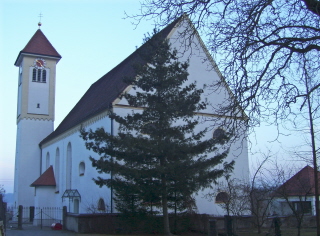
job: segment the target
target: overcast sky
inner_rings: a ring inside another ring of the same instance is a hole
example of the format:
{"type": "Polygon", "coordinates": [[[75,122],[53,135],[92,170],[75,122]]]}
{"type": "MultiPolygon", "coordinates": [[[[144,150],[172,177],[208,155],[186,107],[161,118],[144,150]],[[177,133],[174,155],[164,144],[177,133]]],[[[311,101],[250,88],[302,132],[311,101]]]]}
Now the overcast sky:
{"type": "MultiPolygon", "coordinates": [[[[41,30],[52,44],[62,57],[57,66],[56,88],[55,127],[59,124],[89,87],[93,83],[123,60],[141,44],[145,34],[153,30],[153,21],[142,22],[137,28],[132,24],[130,19],[123,19],[125,16],[124,12],[131,14],[138,12],[140,7],[138,0],[29,0],[0,0],[0,76],[1,80],[0,93],[0,107],[1,111],[0,122],[0,185],[4,185],[7,192],[13,192],[13,185],[15,150],[16,126],[17,90],[18,68],[13,65],[19,53],[25,46],[38,28],[39,14],[43,14],[41,30]]],[[[258,137],[261,149],[267,145],[275,151],[279,149],[279,144],[269,144],[264,141],[275,139],[274,131],[269,128],[261,131],[262,135],[258,137]]]]}

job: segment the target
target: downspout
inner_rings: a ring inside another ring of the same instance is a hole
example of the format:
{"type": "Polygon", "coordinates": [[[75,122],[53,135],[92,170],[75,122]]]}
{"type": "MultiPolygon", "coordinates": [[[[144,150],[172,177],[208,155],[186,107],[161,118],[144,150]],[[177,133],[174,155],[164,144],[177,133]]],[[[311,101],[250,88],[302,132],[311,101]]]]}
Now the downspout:
{"type": "Polygon", "coordinates": [[[39,176],[41,176],[42,172],[42,149],[40,144],[39,143],[40,153],[40,171],[39,176]]]}
{"type": "MultiPolygon", "coordinates": [[[[110,188],[111,194],[110,192],[111,196],[111,203],[110,201],[111,209],[111,213],[113,213],[113,188],[111,184],[111,190],[110,188]]],[[[114,127],[114,120],[115,119],[111,118],[111,134],[113,137],[114,133],[113,129],[114,127]]],[[[111,180],[112,182],[113,176],[112,169],[110,175],[111,180]]],[[[110,105],[110,109],[113,113],[112,105],[111,103],[110,105]]],[[[113,157],[111,157],[111,161],[113,162],[113,157]]]]}

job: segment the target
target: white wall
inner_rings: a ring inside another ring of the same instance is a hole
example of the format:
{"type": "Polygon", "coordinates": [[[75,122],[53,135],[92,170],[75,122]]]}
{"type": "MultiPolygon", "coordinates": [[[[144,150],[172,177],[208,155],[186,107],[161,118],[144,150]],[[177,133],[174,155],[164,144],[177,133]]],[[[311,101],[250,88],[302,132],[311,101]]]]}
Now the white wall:
{"type": "MultiPolygon", "coordinates": [[[[55,190],[54,196],[51,196],[52,201],[49,203],[53,206],[67,206],[68,211],[74,212],[74,203],[65,198],[62,202],[62,196],[66,189],[67,185],[66,181],[67,177],[67,148],[71,143],[71,158],[72,162],[71,169],[71,189],[77,189],[81,196],[79,213],[88,213],[87,208],[92,205],[97,207],[98,199],[103,198],[106,204],[110,206],[110,199],[111,201],[110,190],[106,187],[100,187],[94,183],[93,178],[97,178],[97,176],[107,178],[110,176],[106,174],[98,174],[97,170],[93,168],[88,156],[98,158],[97,154],[86,149],[84,140],[80,136],[79,129],[78,131],[42,149],[42,174],[45,170],[45,158],[48,152],[50,155],[50,165],[53,166],[55,174],[60,172],[59,177],[55,176],[58,186],[55,190]],[[85,170],[83,175],[80,175],[79,166],[82,161],[85,165],[85,170]],[[56,163],[56,157],[57,147],[59,150],[59,156],[60,164],[56,163]]],[[[109,118],[106,117],[82,128],[95,130],[97,128],[104,127],[106,131],[110,132],[111,123],[109,118]]],[[[38,198],[42,198],[41,193],[36,196],[38,198]]]]}
{"type": "Polygon", "coordinates": [[[41,155],[39,145],[40,141],[50,133],[52,132],[53,128],[53,122],[46,120],[24,119],[19,122],[17,126],[16,151],[15,174],[15,184],[14,189],[15,201],[15,205],[32,206],[34,201],[34,188],[29,186],[39,177],[40,171],[40,157],[41,155]]]}
{"type": "Polygon", "coordinates": [[[45,83],[41,82],[32,82],[32,79],[33,67],[30,67],[29,72],[29,86],[28,107],[28,113],[35,114],[39,114],[48,115],[49,113],[49,109],[50,103],[49,105],[50,83],[50,69],[45,69],[47,72],[46,82],[45,83]]]}
{"type": "MultiPolygon", "coordinates": [[[[196,132],[208,128],[210,128],[203,140],[212,138],[213,133],[216,128],[221,128],[227,131],[227,129],[224,125],[225,120],[217,119],[217,115],[221,115],[220,108],[229,104],[230,104],[230,91],[226,88],[224,83],[221,84],[221,79],[215,70],[211,60],[206,53],[199,40],[195,37],[193,42],[189,45],[185,45],[186,41],[188,43],[190,41],[180,38],[179,28],[172,33],[170,40],[172,47],[178,49],[181,62],[189,61],[189,66],[188,70],[189,74],[189,78],[185,85],[196,82],[198,88],[204,89],[204,93],[202,95],[202,100],[211,103],[205,110],[201,111],[204,115],[199,117],[200,124],[196,128],[196,132]],[[211,86],[219,83],[220,86],[211,86]]],[[[230,148],[229,153],[225,161],[229,162],[233,160],[235,161],[234,171],[231,178],[236,178],[247,183],[249,180],[249,173],[248,150],[246,135],[244,125],[244,121],[238,122],[239,128],[238,138],[233,140],[229,145],[228,148],[230,148]]],[[[215,197],[218,193],[217,188],[213,183],[213,189],[206,189],[195,195],[198,211],[200,213],[205,213],[218,215],[222,215],[226,214],[219,204],[215,204],[215,197]]],[[[118,108],[114,110],[117,114],[124,115],[129,112],[141,112],[137,110],[118,108]]],[[[140,90],[131,89],[127,93],[133,94],[140,90]]],[[[224,178],[222,178],[217,181],[221,184],[225,184],[224,178]]],[[[121,100],[119,104],[127,105],[126,100],[121,100]]],[[[217,167],[219,168],[223,168],[223,164],[217,167]]],[[[115,130],[119,127],[116,125],[115,130]]],[[[185,25],[180,26],[185,28],[185,25]]],[[[222,115],[228,115],[229,113],[222,115]]]]}
{"type": "MultiPolygon", "coordinates": [[[[187,83],[196,82],[198,88],[204,88],[204,92],[202,96],[202,101],[207,101],[211,104],[201,113],[207,113],[209,116],[203,117],[204,122],[197,127],[200,130],[209,127],[209,130],[204,138],[205,139],[211,139],[215,129],[221,128],[227,131],[227,127],[223,124],[226,120],[218,120],[215,115],[230,115],[230,113],[223,113],[220,109],[232,102],[230,99],[231,94],[230,92],[219,76],[219,72],[216,71],[211,57],[207,53],[200,41],[197,37],[193,37],[193,41],[191,42],[182,38],[180,32],[187,26],[185,22],[177,29],[172,33],[170,40],[172,47],[178,50],[182,62],[189,60],[189,66],[188,70],[189,74],[189,79],[187,83]]],[[[230,148],[229,153],[225,161],[229,162],[233,160],[235,161],[234,171],[231,178],[237,178],[245,182],[249,181],[249,174],[248,151],[246,133],[242,132],[244,129],[244,123],[239,122],[239,129],[238,138],[233,140],[229,147],[230,148]]],[[[212,187],[215,189],[206,189],[200,192],[195,196],[199,213],[205,213],[218,215],[222,215],[226,214],[220,206],[219,204],[215,204],[214,197],[218,194],[216,186],[213,183],[212,187]],[[208,197],[208,194],[212,194],[213,198],[208,197]]],[[[225,183],[225,180],[222,178],[217,181],[221,184],[225,183]]],[[[224,168],[221,164],[218,168],[224,168]]]]}
{"type": "MultiPolygon", "coordinates": [[[[282,198],[275,198],[272,203],[272,208],[271,206],[270,212],[271,214],[284,215],[292,215],[293,213],[286,200],[282,198]]],[[[301,201],[303,202],[307,201],[311,201],[311,203],[312,215],[316,215],[315,206],[315,197],[313,196],[307,196],[305,199],[304,197],[300,198],[296,196],[297,197],[293,196],[292,197],[288,197],[288,201],[293,202],[297,202],[301,201]]]]}

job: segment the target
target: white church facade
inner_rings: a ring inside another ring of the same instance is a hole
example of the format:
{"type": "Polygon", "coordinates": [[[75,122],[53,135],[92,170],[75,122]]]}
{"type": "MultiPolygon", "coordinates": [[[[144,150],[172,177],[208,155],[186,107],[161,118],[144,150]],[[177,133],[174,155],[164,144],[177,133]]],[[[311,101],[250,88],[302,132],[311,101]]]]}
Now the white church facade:
{"type": "MultiPolygon", "coordinates": [[[[39,28],[26,46],[18,55],[15,65],[19,68],[17,130],[14,195],[16,205],[43,207],[58,207],[67,206],[68,212],[76,213],[109,212],[116,212],[112,199],[112,191],[105,186],[101,188],[94,183],[93,178],[100,176],[104,178],[109,178],[108,174],[100,174],[91,164],[89,156],[98,158],[97,154],[86,149],[84,140],[79,136],[82,128],[94,130],[103,126],[106,131],[116,135],[118,126],[108,115],[111,109],[118,114],[125,114],[134,110],[118,97],[125,91],[131,93],[135,92],[123,82],[123,76],[132,76],[134,72],[132,66],[137,60],[137,52],[135,51],[117,66],[95,82],[87,91],[56,129],[54,131],[54,119],[55,87],[57,64],[61,58],[59,54],[39,28]]],[[[182,61],[189,60],[189,82],[197,81],[198,86],[209,85],[224,80],[198,34],[194,34],[188,48],[184,44],[188,42],[180,33],[185,28],[192,27],[187,17],[183,16],[169,25],[160,32],[180,54],[182,61]]],[[[222,116],[220,124],[216,118],[221,115],[214,113],[212,107],[220,105],[230,100],[231,93],[226,84],[222,83],[222,87],[215,90],[210,89],[210,86],[206,86],[202,98],[212,103],[204,112],[198,115],[199,119],[208,120],[201,123],[198,128],[212,127],[208,132],[205,138],[212,138],[216,129],[223,129],[223,121],[228,118],[222,116]],[[211,117],[215,117],[215,123],[210,123],[211,117]]],[[[226,161],[236,160],[232,176],[245,181],[249,180],[249,167],[246,134],[243,135],[230,144],[230,150],[226,161]]],[[[218,193],[211,189],[207,189],[195,195],[198,212],[217,215],[225,215],[224,211],[214,198],[218,193]],[[207,194],[213,193],[210,200],[207,194]]],[[[239,111],[239,119],[245,123],[245,115],[239,111]]]]}

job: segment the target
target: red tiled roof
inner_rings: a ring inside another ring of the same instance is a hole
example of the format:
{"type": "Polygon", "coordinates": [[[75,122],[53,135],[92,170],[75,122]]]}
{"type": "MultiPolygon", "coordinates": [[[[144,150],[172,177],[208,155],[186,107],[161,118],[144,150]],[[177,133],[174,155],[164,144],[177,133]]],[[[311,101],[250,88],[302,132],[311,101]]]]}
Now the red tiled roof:
{"type": "Polygon", "coordinates": [[[31,187],[44,186],[56,186],[56,183],[54,175],[53,167],[51,165],[39,178],[30,185],[31,187]]]}
{"type": "MultiPolygon", "coordinates": [[[[135,64],[143,62],[140,56],[140,51],[147,51],[145,44],[144,44],[123,61],[93,84],[91,86],[75,106],[60,124],[55,131],[40,142],[40,145],[56,137],[69,129],[106,110],[111,108],[112,103],[125,89],[128,85],[122,80],[126,77],[135,77],[135,72],[133,66],[135,64]]],[[[183,17],[183,15],[165,28],[158,33],[165,39],[183,17]]]]}
{"type": "MultiPolygon", "coordinates": [[[[315,195],[315,188],[314,173],[314,169],[308,165],[302,169],[277,189],[277,195],[296,196],[315,195]]],[[[318,172],[318,176],[319,184],[320,182],[320,172],[318,172]]],[[[318,186],[320,187],[320,183],[318,186]]]]}
{"type": "Polygon", "coordinates": [[[15,65],[19,59],[19,58],[22,53],[33,54],[38,55],[55,57],[59,59],[61,58],[61,56],[52,45],[40,29],[39,28],[36,32],[26,45],[23,50],[21,50],[16,60],[15,65]]]}

